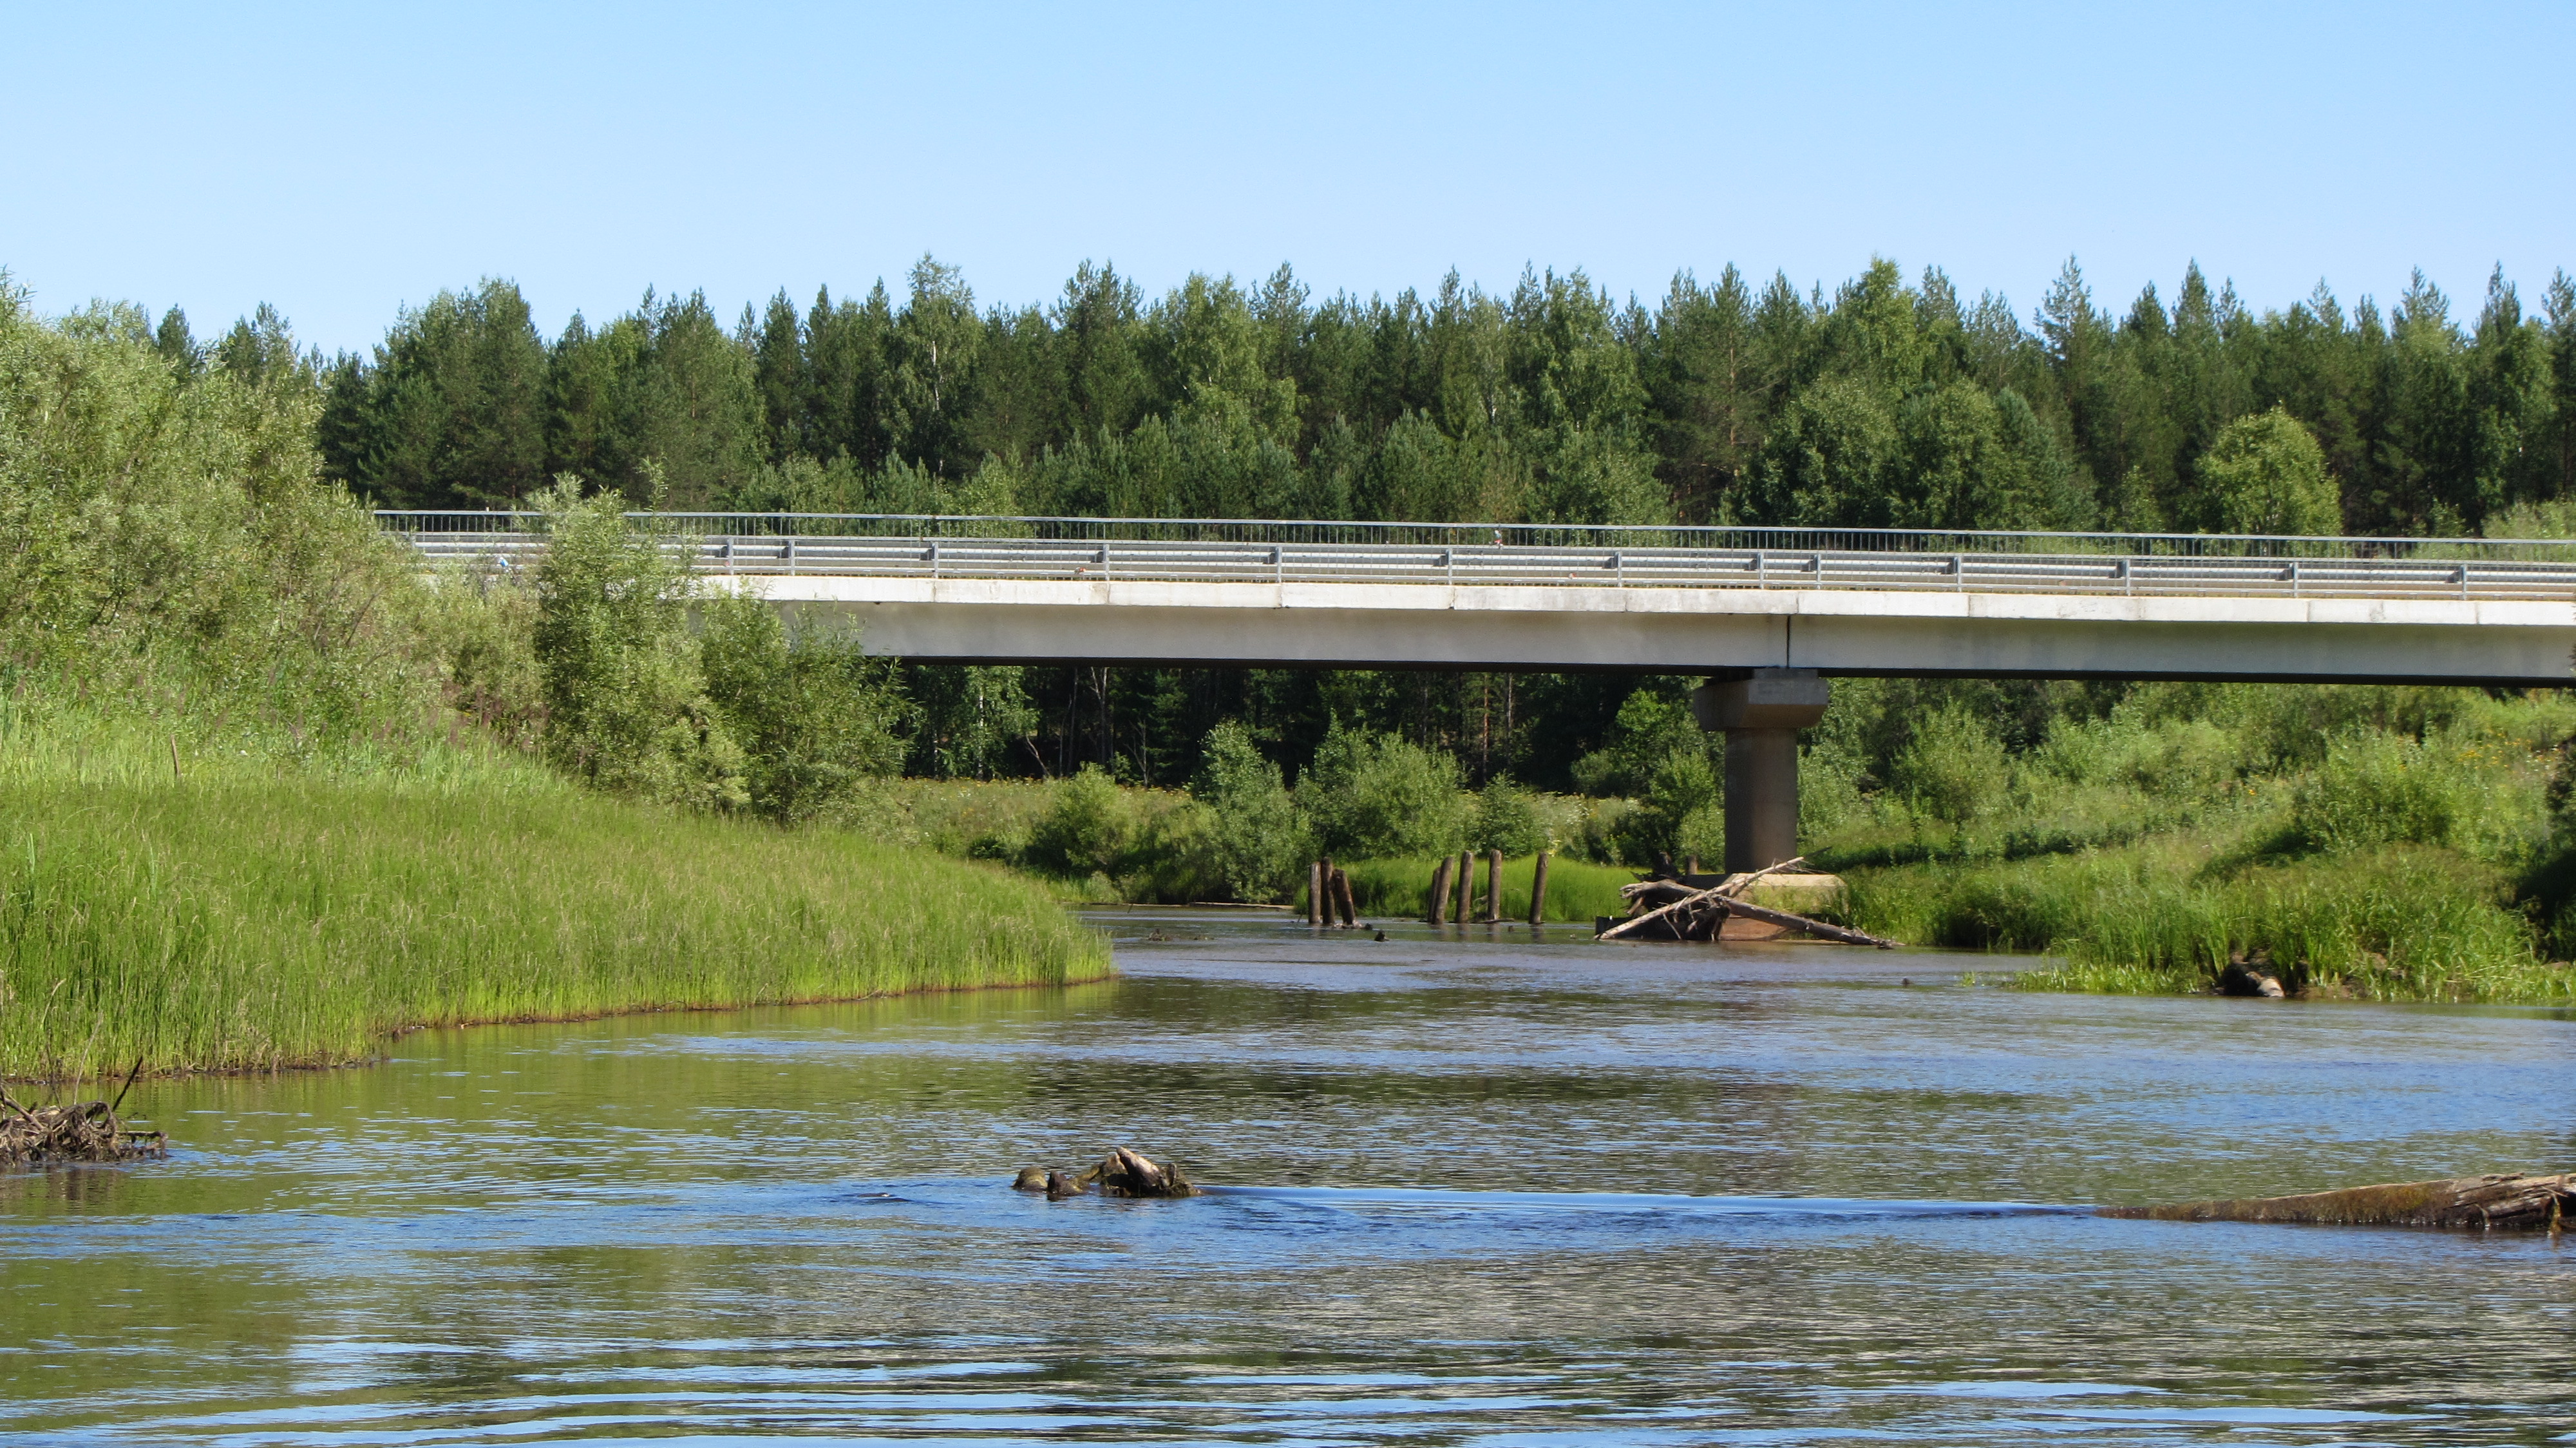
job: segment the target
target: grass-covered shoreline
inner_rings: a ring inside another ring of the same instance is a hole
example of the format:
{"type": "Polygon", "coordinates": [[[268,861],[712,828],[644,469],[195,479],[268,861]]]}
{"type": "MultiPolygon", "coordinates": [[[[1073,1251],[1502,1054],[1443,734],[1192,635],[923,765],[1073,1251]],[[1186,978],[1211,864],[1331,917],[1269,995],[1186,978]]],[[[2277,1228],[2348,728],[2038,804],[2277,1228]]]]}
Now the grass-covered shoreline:
{"type": "Polygon", "coordinates": [[[2015,975],[2020,988],[2132,994],[2208,993],[2229,959],[2250,959],[2298,994],[2325,998],[2549,1004],[2576,1003],[2576,969],[2536,953],[2530,923],[2513,905],[2511,876],[2490,864],[2419,846],[2393,846],[2366,856],[2215,868],[2187,837],[2011,862],[1918,864],[1851,871],[1845,915],[1856,924],[1919,944],[2055,955],[2059,963],[2015,975]]]}
{"type": "Polygon", "coordinates": [[[646,807],[586,792],[515,760],[447,758],[444,769],[344,774],[183,748],[125,727],[84,734],[19,721],[0,738],[0,1078],[115,1077],[140,1060],[147,1071],[268,1069],[365,1061],[388,1035],[419,1027],[853,998],[907,991],[1069,983],[1113,974],[1106,945],[1029,879],[847,834],[646,807]]]}

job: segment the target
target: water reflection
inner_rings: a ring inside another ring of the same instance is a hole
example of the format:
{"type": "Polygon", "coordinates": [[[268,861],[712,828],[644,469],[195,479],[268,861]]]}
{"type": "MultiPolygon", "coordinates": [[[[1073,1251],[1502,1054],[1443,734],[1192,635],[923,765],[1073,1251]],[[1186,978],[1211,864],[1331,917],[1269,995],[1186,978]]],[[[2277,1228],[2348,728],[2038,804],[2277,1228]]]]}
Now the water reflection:
{"type": "Polygon", "coordinates": [[[2050,1208],[2567,1163],[2564,1085],[2576,1025],[2538,1013],[2059,997],[1956,987],[1956,959],[1791,947],[1718,952],[1393,929],[1384,943],[1253,918],[1112,917],[1128,979],[1090,987],[414,1035],[377,1069],[137,1086],[142,1105],[183,1144],[170,1163],[0,1177],[0,1432],[68,1442],[322,1443],[741,1436],[1397,1441],[1904,1442],[2526,1442],[2576,1430],[2576,1395],[2557,1368],[2576,1312],[2576,1270],[2549,1241],[2105,1221],[2050,1208]],[[1225,1190],[1192,1202],[1047,1201],[999,1187],[1019,1164],[1071,1164],[1115,1141],[1178,1157],[1225,1190]]]}

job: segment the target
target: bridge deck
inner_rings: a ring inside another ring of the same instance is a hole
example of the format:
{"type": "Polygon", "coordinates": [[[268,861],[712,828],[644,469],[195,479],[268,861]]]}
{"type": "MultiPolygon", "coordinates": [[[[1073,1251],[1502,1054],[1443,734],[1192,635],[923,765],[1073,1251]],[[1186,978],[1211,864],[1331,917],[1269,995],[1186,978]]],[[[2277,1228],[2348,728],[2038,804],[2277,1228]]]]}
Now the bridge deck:
{"type": "MultiPolygon", "coordinates": [[[[1506,529],[1444,530],[1505,540],[1349,542],[1290,537],[1290,524],[1268,538],[965,536],[808,532],[752,517],[673,538],[699,572],[778,601],[828,607],[861,620],[871,652],[942,660],[1711,673],[1758,667],[1812,668],[1835,674],[2264,679],[2553,685],[2568,683],[2576,633],[2576,545],[2452,540],[2073,538],[2066,535],[1765,535],[1726,529],[1733,546],[1627,546],[1623,541],[1531,542],[1506,529]],[[1937,551],[1875,545],[1926,540],[1993,545],[1937,551]],[[1770,543],[1856,540],[1873,547],[1772,547],[1770,543]]],[[[429,558],[489,566],[533,561],[542,536],[508,526],[464,531],[405,529],[429,558]]],[[[1031,532],[1071,520],[933,520],[1031,532]]]]}

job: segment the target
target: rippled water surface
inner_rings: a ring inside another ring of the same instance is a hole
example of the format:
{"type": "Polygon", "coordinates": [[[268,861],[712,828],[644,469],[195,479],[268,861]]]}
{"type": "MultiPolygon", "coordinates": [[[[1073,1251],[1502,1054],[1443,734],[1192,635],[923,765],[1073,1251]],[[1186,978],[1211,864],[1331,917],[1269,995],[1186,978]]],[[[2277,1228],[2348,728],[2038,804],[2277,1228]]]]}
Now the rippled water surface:
{"type": "Polygon", "coordinates": [[[1108,915],[1127,977],[1094,987],[415,1034],[373,1069],[137,1086],[140,1105],[183,1144],[170,1163],[0,1177],[0,1439],[314,1445],[757,1437],[1339,1443],[2529,1443],[2576,1439],[2576,1250],[2547,1239],[2099,1220],[2069,1206],[2261,1193],[2476,1171],[2570,1166],[2576,1022],[2537,1012],[2057,996],[1959,985],[1962,958],[1804,947],[1729,950],[1500,938],[1319,939],[1265,917],[1108,915]],[[1073,1165],[1119,1142],[1180,1159],[1219,1191],[1190,1202],[1047,1201],[1001,1187],[1021,1164],[1073,1165]]]}

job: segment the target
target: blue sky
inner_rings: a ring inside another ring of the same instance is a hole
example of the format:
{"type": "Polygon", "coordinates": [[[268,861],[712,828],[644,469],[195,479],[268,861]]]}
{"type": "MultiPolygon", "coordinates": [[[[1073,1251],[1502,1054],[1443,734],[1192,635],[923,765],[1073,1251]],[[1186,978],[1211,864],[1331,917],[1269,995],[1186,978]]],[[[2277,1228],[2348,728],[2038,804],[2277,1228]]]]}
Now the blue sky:
{"type": "Polygon", "coordinates": [[[2343,295],[2392,297],[2419,265],[2467,308],[2499,261],[2533,304],[2553,268],[2576,265],[2576,88],[2567,78],[2576,4],[2522,5],[1303,5],[1292,7],[908,5],[11,6],[0,125],[0,262],[52,312],[101,296],[185,307],[201,336],[267,299],[324,349],[371,344],[400,306],[489,274],[517,279],[546,327],[629,308],[646,287],[704,290],[725,316],[783,285],[800,301],[900,277],[924,251],[961,266],[985,303],[1048,300],[1080,260],[1108,259],[1156,291],[1194,270],[1262,276],[1285,259],[1320,293],[1431,287],[1447,269],[1504,288],[1528,265],[1583,270],[1618,294],[1658,295],[1677,269],[1743,268],[1830,287],[1879,254],[2008,294],[2025,316],[2070,252],[2113,303],[2197,260],[2258,306],[2289,304],[2325,278],[2343,295]]]}

